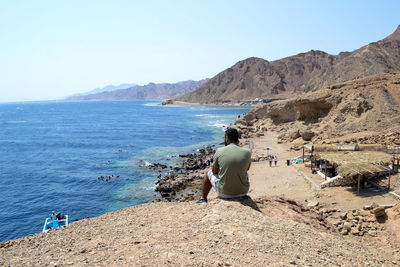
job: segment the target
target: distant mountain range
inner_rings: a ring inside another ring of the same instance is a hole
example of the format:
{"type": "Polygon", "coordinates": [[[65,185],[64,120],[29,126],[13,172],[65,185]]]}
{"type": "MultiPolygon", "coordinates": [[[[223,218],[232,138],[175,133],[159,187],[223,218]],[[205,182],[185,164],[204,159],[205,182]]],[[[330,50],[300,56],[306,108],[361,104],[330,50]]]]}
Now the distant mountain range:
{"type": "Polygon", "coordinates": [[[124,89],[132,87],[137,85],[138,84],[133,84],[123,83],[125,84],[115,85],[108,85],[102,88],[96,88],[88,92],[84,93],[74,94],[73,97],[78,96],[88,95],[93,94],[105,92],[118,90],[120,89],[124,89]]]}
{"type": "Polygon", "coordinates": [[[194,91],[173,100],[197,103],[199,102],[210,103],[247,100],[257,98],[265,98],[280,95],[290,95],[297,92],[316,90],[331,84],[352,80],[370,75],[400,71],[400,25],[395,32],[384,39],[364,46],[352,52],[343,52],[336,55],[331,55],[322,51],[311,51],[269,62],[263,59],[252,57],[237,63],[231,67],[221,72],[194,91]]]}
{"type": "Polygon", "coordinates": [[[146,85],[136,85],[130,86],[130,84],[122,84],[118,86],[107,86],[103,88],[99,89],[99,88],[93,90],[87,94],[81,95],[75,95],[66,99],[68,100],[75,101],[98,100],[135,100],[154,99],[158,100],[175,98],[175,97],[191,92],[199,87],[209,79],[204,79],[199,81],[195,81],[189,80],[176,83],[150,83],[146,85]],[[125,85],[129,86],[122,89],[117,88],[127,86],[125,85]]]}

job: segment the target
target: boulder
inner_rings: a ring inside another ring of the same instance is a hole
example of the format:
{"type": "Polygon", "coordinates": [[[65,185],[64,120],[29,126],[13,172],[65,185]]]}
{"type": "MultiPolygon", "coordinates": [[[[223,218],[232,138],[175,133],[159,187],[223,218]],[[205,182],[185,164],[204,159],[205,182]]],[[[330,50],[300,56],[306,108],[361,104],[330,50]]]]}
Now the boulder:
{"type": "Polygon", "coordinates": [[[377,217],[382,217],[386,215],[385,208],[383,207],[377,207],[372,210],[372,211],[375,216],[375,217],[379,218],[377,217]]]}
{"type": "Polygon", "coordinates": [[[301,136],[299,130],[296,130],[289,133],[289,135],[290,139],[293,140],[294,140],[300,137],[301,136]]]}
{"type": "Polygon", "coordinates": [[[347,231],[347,232],[351,231],[352,225],[350,222],[345,222],[343,225],[343,229],[347,231]]]}
{"type": "Polygon", "coordinates": [[[303,140],[308,141],[310,141],[315,134],[313,131],[306,129],[308,130],[300,130],[299,133],[303,140]]]}
{"type": "Polygon", "coordinates": [[[320,203],[316,201],[312,201],[308,203],[307,206],[307,207],[312,208],[314,208],[318,206],[319,204],[320,203]]]}
{"type": "Polygon", "coordinates": [[[375,230],[372,230],[368,231],[368,234],[371,236],[376,237],[377,236],[377,232],[375,230]]]}
{"type": "Polygon", "coordinates": [[[247,126],[247,124],[246,120],[239,118],[237,120],[236,118],[235,125],[240,125],[247,126]]]}

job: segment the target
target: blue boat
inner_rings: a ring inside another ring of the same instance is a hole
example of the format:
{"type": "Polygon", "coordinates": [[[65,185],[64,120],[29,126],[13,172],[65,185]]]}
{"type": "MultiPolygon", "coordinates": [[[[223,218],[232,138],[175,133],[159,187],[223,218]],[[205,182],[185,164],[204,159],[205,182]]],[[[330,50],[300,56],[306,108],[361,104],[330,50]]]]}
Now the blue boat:
{"type": "Polygon", "coordinates": [[[67,226],[68,224],[68,215],[60,214],[61,213],[57,214],[57,218],[53,220],[49,217],[46,218],[43,228],[42,232],[44,233],[58,228],[63,226],[67,226]]]}

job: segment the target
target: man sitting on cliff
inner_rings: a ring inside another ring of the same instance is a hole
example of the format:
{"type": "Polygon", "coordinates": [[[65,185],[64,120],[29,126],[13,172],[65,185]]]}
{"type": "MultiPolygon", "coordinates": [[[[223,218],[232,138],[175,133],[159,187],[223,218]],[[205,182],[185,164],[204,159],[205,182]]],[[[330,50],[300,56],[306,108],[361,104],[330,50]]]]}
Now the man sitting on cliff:
{"type": "Polygon", "coordinates": [[[221,198],[231,198],[245,196],[249,189],[249,182],[247,172],[250,167],[251,159],[251,155],[249,150],[238,146],[239,140],[239,135],[236,129],[230,128],[225,131],[225,147],[219,148],[215,153],[212,167],[205,176],[203,181],[202,198],[195,203],[198,204],[206,203],[208,194],[212,186],[221,198]]]}

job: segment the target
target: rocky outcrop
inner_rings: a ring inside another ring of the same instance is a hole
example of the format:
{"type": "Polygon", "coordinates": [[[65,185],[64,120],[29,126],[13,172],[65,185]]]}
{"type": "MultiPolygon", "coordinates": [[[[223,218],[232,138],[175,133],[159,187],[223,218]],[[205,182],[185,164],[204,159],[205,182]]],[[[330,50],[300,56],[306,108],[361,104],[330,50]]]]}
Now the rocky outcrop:
{"type": "MultiPolygon", "coordinates": [[[[200,195],[201,189],[201,182],[205,172],[211,164],[210,160],[215,152],[213,144],[199,149],[196,153],[182,154],[178,156],[181,160],[180,165],[175,167],[169,166],[174,172],[174,176],[168,175],[159,178],[156,182],[156,186],[155,191],[159,193],[160,199],[164,200],[173,201],[191,200],[200,195]]],[[[148,168],[157,171],[165,171],[168,167],[166,164],[154,163],[146,166],[148,168]]]]}
{"type": "Polygon", "coordinates": [[[325,220],[331,224],[336,231],[343,235],[365,236],[376,237],[380,234],[385,230],[385,226],[382,226],[379,218],[386,215],[385,208],[381,207],[377,207],[380,213],[376,213],[375,209],[370,211],[364,210],[350,210],[346,212],[342,212],[336,209],[337,208],[329,209],[321,206],[314,208],[318,209],[321,215],[325,220]]]}
{"type": "Polygon", "coordinates": [[[400,73],[377,75],[333,85],[313,92],[308,92],[287,100],[273,102],[252,110],[242,120],[251,124],[251,128],[263,127],[279,132],[279,139],[283,142],[291,142],[300,138],[304,141],[310,141],[324,143],[341,143],[345,142],[362,143],[378,143],[390,145],[394,145],[399,142],[400,133],[400,80],[400,73]]]}

